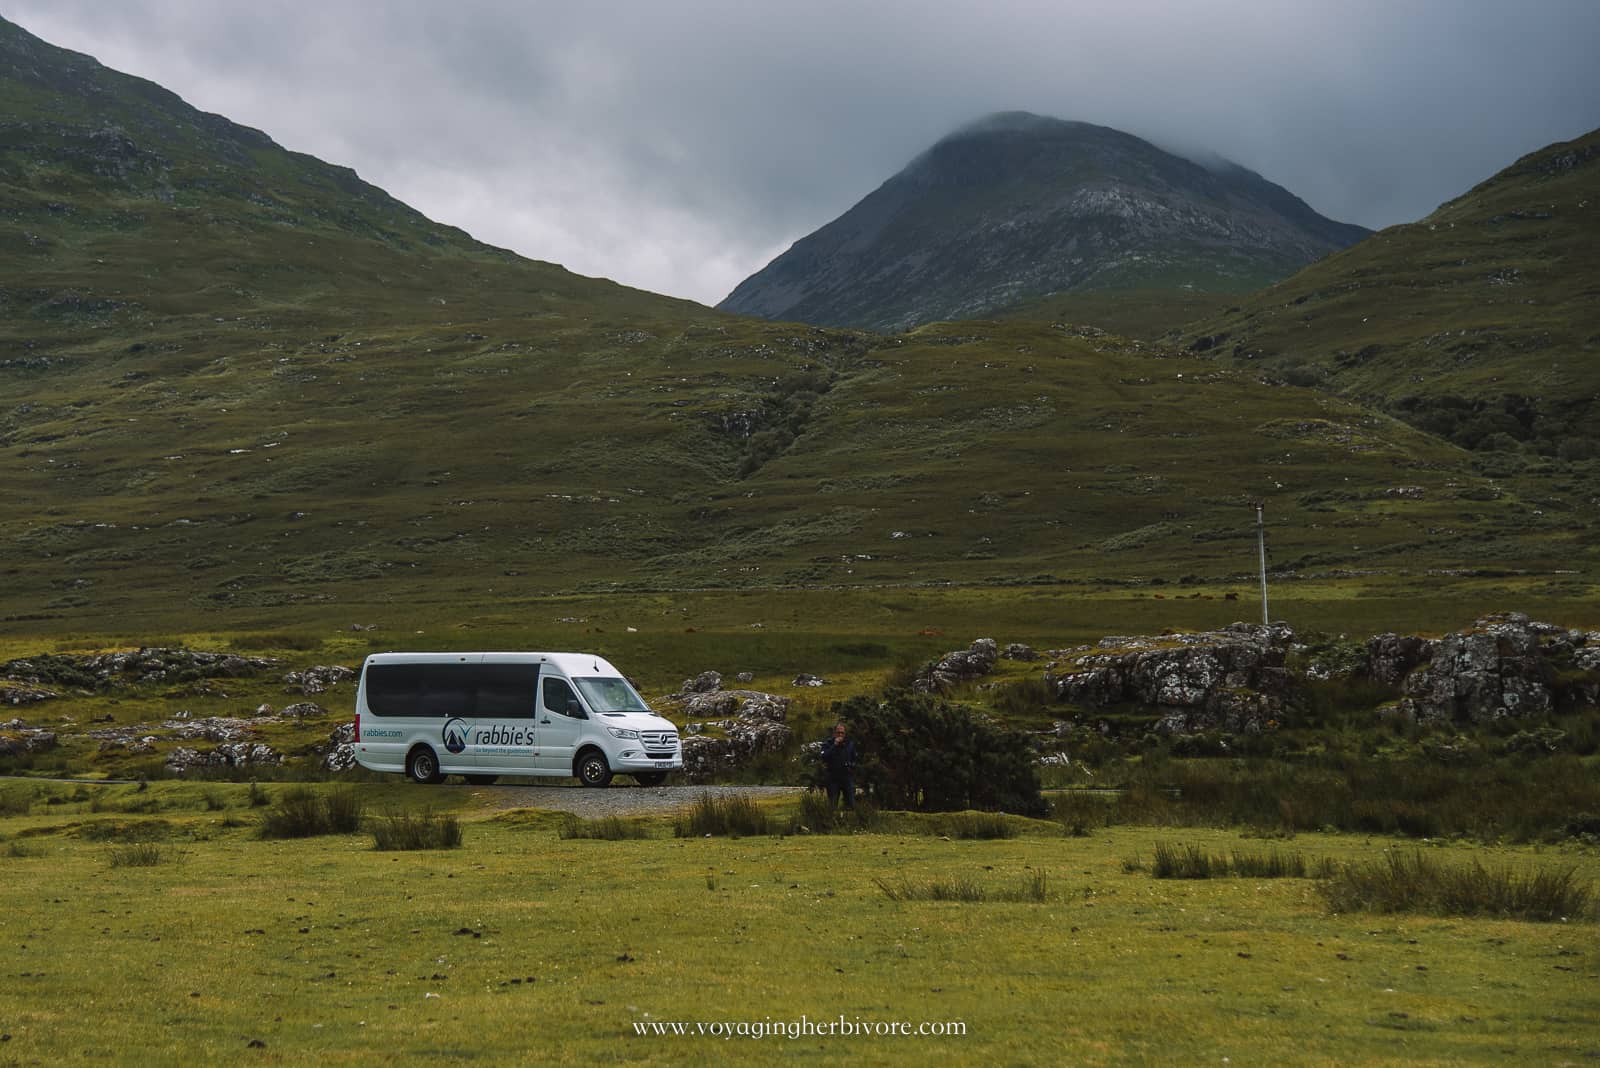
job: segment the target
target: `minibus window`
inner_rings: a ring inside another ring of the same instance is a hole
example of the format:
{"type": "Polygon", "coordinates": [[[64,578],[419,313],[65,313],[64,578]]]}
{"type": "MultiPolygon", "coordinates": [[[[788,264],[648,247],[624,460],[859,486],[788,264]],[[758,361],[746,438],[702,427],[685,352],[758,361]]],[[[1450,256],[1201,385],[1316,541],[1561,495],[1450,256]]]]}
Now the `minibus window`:
{"type": "Polygon", "coordinates": [[[621,677],[584,677],[574,680],[590,706],[598,712],[650,712],[649,708],[629,684],[621,677]]]}
{"type": "Polygon", "coordinates": [[[583,712],[572,689],[565,680],[557,678],[546,678],[543,684],[543,696],[545,708],[550,711],[565,715],[583,718],[583,712]]]}
{"type": "Polygon", "coordinates": [[[366,670],[366,689],[367,705],[372,714],[379,717],[394,717],[415,716],[423,714],[420,704],[423,679],[423,667],[416,664],[369,664],[366,670]]]}
{"type": "Polygon", "coordinates": [[[424,671],[425,687],[422,705],[425,715],[440,717],[466,716],[470,714],[474,687],[474,668],[465,664],[427,664],[424,671]]]}
{"type": "Polygon", "coordinates": [[[481,718],[532,718],[537,700],[539,668],[537,664],[484,664],[477,668],[477,696],[476,715],[481,718]]]}

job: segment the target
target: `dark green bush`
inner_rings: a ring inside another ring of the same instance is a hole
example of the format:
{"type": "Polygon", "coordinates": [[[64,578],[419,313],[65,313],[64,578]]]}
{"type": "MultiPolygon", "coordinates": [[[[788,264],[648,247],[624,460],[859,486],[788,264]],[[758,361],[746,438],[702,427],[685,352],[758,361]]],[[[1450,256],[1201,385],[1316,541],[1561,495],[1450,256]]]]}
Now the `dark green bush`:
{"type": "Polygon", "coordinates": [[[929,695],[892,690],[882,698],[860,697],[834,704],[830,715],[849,723],[861,755],[856,785],[881,808],[928,811],[956,811],[973,809],[1043,816],[1049,812],[1040,792],[1033,749],[1025,736],[999,728],[965,708],[929,695]]]}

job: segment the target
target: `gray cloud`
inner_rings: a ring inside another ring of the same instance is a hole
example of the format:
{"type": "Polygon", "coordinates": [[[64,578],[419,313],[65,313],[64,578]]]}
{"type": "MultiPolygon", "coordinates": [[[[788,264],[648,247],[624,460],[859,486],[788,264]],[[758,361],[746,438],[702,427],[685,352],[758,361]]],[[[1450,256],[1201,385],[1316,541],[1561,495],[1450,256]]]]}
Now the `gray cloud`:
{"type": "Polygon", "coordinates": [[[233,0],[2,0],[5,16],[48,40],[167,86],[195,105],[262,129],[286,146],[347,165],[429,215],[520,253],[661,292],[714,302],[794,240],[841,213],[945,132],[988,111],[1020,109],[1118,127],[1168,146],[1222,154],[1289,188],[1326,215],[1375,227],[1416,219],[1527,152],[1600,123],[1600,71],[1587,53],[1600,35],[1600,7],[1587,0],[1535,0],[1515,6],[1476,0],[1349,1],[1336,5],[1227,0],[1212,3],[993,1],[980,5],[901,0],[734,3],[717,0],[548,2],[488,0],[247,4],[233,0]]]}

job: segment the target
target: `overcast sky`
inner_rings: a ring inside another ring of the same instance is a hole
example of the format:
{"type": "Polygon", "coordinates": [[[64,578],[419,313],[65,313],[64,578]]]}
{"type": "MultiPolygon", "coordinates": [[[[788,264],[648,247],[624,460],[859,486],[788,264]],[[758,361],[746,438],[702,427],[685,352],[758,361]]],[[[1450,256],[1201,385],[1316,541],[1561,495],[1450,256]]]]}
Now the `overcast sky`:
{"type": "Polygon", "coordinates": [[[655,291],[714,303],[798,238],[839,215],[953,127],[995,110],[1022,110],[1116,127],[1170,147],[1217,152],[1288,188],[1325,215],[1375,228],[1418,218],[1529,151],[1600,126],[1600,0],[986,0],[982,3],[887,0],[635,0],[0,0],[0,14],[46,40],[164,85],[197,107],[263,130],[284,146],[348,166],[431,217],[522,254],[655,291]]]}

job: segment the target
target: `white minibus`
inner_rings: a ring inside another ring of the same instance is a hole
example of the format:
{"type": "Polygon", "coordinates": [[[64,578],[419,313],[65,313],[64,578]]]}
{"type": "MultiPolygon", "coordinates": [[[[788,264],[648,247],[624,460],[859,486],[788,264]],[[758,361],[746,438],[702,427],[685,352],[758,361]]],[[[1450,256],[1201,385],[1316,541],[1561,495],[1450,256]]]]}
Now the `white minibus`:
{"type": "Polygon", "coordinates": [[[576,777],[584,786],[606,787],[615,772],[628,774],[645,786],[659,785],[669,773],[683,767],[679,734],[672,723],[652,712],[631,684],[605,659],[585,653],[379,653],[366,657],[357,691],[354,746],[357,763],[374,771],[404,773],[417,783],[437,783],[453,773],[479,784],[493,783],[498,776],[576,777]]]}

